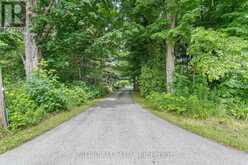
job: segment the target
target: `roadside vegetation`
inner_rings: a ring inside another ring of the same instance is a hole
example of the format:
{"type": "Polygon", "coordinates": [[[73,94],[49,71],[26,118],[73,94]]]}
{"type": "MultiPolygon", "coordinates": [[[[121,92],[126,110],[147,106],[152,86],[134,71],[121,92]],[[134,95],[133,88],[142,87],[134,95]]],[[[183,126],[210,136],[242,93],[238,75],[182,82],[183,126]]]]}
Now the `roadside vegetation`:
{"type": "MultiPolygon", "coordinates": [[[[11,28],[0,31],[0,65],[3,77],[5,109],[7,113],[9,127],[0,129],[0,154],[31,139],[57,126],[63,122],[84,111],[88,106],[93,104],[98,99],[108,95],[116,89],[121,88],[123,83],[118,76],[118,71],[114,68],[113,57],[118,50],[111,43],[110,37],[104,37],[111,29],[107,30],[109,23],[107,20],[111,21],[112,17],[109,12],[114,9],[103,2],[97,3],[96,1],[97,8],[86,2],[82,1],[63,1],[54,3],[54,1],[36,1],[33,5],[31,1],[27,1],[28,11],[30,15],[26,15],[27,22],[25,31],[21,32],[16,28],[11,28]],[[103,16],[100,21],[96,16],[103,16]]],[[[0,120],[2,125],[1,117],[1,113],[0,120]]]]}
{"type": "Polygon", "coordinates": [[[247,121],[237,120],[228,116],[224,117],[210,117],[204,120],[200,119],[196,119],[191,117],[187,117],[183,115],[181,115],[174,111],[174,112],[166,110],[162,110],[157,104],[141,97],[138,93],[133,95],[134,100],[141,105],[146,109],[150,111],[155,115],[169,122],[187,130],[191,132],[207,138],[227,146],[229,146],[242,151],[248,152],[248,125],[247,121]]]}
{"type": "Polygon", "coordinates": [[[18,146],[42,134],[50,130],[71,119],[76,116],[85,111],[92,106],[96,105],[96,103],[101,100],[99,99],[95,99],[97,100],[89,101],[81,106],[70,108],[69,110],[58,113],[49,114],[47,115],[38,123],[32,126],[30,126],[24,129],[14,130],[15,131],[12,130],[0,129],[0,154],[1,154],[18,146]]]}
{"type": "Polygon", "coordinates": [[[218,132],[231,138],[226,142],[219,140],[221,135],[213,139],[247,151],[245,146],[239,147],[247,144],[245,139],[246,127],[248,120],[248,12],[248,0],[242,0],[107,0],[103,1],[93,0],[68,0],[52,1],[27,1],[27,21],[25,32],[10,30],[0,32],[0,65],[2,69],[5,88],[5,101],[9,119],[8,131],[2,131],[0,137],[6,136],[9,131],[14,132],[27,129],[38,124],[51,114],[63,113],[72,107],[83,105],[112,91],[131,84],[136,91],[163,116],[176,115],[175,119],[200,123],[201,127],[193,128],[199,132],[204,131],[203,126],[212,130],[213,126],[212,119],[217,122],[217,128],[225,127],[218,132]],[[242,124],[221,125],[226,122],[240,123],[242,124]],[[242,143],[235,140],[235,136],[240,136],[242,143]],[[243,131],[236,131],[239,127],[243,131]],[[228,129],[230,134],[225,134],[228,129]]]}
{"type": "Polygon", "coordinates": [[[25,81],[21,80],[17,82],[8,84],[8,82],[5,83],[6,109],[8,113],[8,117],[9,125],[8,129],[0,129],[0,153],[5,152],[59,125],[86,110],[91,106],[95,105],[96,100],[107,95],[111,92],[109,87],[90,85],[82,81],[74,81],[70,83],[65,83],[59,82],[55,74],[51,73],[44,69],[40,69],[39,73],[34,73],[32,79],[25,81]]]}
{"type": "Polygon", "coordinates": [[[107,88],[100,87],[87,85],[86,83],[82,82],[74,82],[67,85],[59,82],[54,75],[49,75],[43,70],[39,74],[39,76],[35,76],[31,79],[26,82],[19,81],[17,84],[6,86],[6,105],[8,113],[9,123],[9,129],[13,130],[17,130],[26,128],[30,126],[38,124],[45,117],[49,114],[57,113],[65,111],[73,107],[82,105],[90,101],[100,97],[104,96],[110,92],[107,88]]]}
{"type": "Polygon", "coordinates": [[[161,117],[179,125],[192,131],[236,148],[247,151],[248,101],[247,79],[248,69],[248,43],[247,18],[248,0],[223,1],[215,0],[203,0],[179,1],[175,0],[161,1],[154,0],[150,1],[138,1],[135,2],[127,1],[123,5],[123,13],[128,18],[124,28],[124,34],[126,37],[126,49],[129,53],[128,57],[129,65],[129,74],[132,78],[134,84],[134,88],[145,100],[145,104],[151,105],[155,111],[152,111],[161,117]]]}
{"type": "Polygon", "coordinates": [[[239,120],[248,121],[248,107],[247,96],[248,52],[247,14],[248,3],[246,0],[232,1],[220,1],[216,0],[212,1],[205,0],[201,1],[196,0],[194,1],[169,1],[164,4],[159,1],[139,1],[132,6],[130,3],[125,3],[125,10],[135,7],[135,15],[125,12],[126,16],[132,20],[126,28],[127,38],[127,49],[130,53],[129,62],[131,69],[129,70],[136,88],[142,96],[157,106],[160,111],[165,111],[174,112],[182,116],[203,120],[215,116],[221,117],[228,116],[239,120]],[[176,25],[170,26],[173,20],[164,20],[163,14],[171,18],[176,19],[176,25]],[[144,16],[144,21],[137,21],[140,15],[144,16]],[[168,45],[173,47],[173,51],[168,52],[168,45]],[[164,41],[169,42],[164,45],[164,41]]]}

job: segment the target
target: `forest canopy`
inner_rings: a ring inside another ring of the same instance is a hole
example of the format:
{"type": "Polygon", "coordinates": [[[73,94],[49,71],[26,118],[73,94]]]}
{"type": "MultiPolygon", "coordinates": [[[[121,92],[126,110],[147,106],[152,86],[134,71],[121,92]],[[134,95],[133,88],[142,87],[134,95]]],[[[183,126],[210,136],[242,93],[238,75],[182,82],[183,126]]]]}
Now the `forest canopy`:
{"type": "Polygon", "coordinates": [[[248,120],[248,0],[242,0],[110,0],[37,0],[26,2],[27,8],[25,32],[10,30],[0,32],[0,62],[3,72],[4,82],[6,89],[7,110],[9,111],[11,127],[17,129],[39,122],[47,113],[66,110],[70,104],[79,104],[96,97],[103,96],[108,92],[129,84],[143,96],[164,110],[174,111],[180,114],[203,119],[213,115],[227,115],[237,119],[248,120]]]}

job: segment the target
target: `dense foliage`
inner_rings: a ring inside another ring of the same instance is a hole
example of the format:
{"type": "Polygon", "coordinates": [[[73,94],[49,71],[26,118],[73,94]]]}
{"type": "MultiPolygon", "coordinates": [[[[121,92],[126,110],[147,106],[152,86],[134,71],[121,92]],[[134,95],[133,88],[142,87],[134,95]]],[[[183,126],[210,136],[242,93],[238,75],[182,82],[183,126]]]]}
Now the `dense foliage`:
{"type": "Polygon", "coordinates": [[[78,83],[74,82],[68,85],[57,81],[56,76],[47,76],[43,70],[40,76],[36,75],[29,81],[24,83],[21,81],[18,83],[7,86],[6,95],[7,110],[9,115],[10,128],[14,130],[19,129],[25,128],[29,126],[34,125],[38,123],[50,113],[56,113],[67,110],[72,107],[81,105],[93,99],[104,96],[110,91],[106,88],[89,85],[83,82],[78,83]]]}
{"type": "Polygon", "coordinates": [[[162,110],[174,111],[180,114],[187,114],[195,118],[204,118],[221,114],[230,115],[238,119],[243,119],[247,120],[247,89],[248,53],[247,32],[248,0],[223,1],[219,0],[192,0],[188,1],[172,0],[145,0],[123,0],[121,3],[121,16],[124,22],[123,33],[125,37],[125,41],[126,49],[129,53],[128,57],[129,65],[129,74],[137,90],[151,102],[162,110]],[[173,61],[168,54],[168,45],[173,47],[175,59],[175,71],[173,72],[173,67],[168,68],[168,63],[173,66],[173,61]],[[166,91],[168,73],[173,74],[173,90],[166,91]]]}
{"type": "Polygon", "coordinates": [[[34,70],[32,78],[26,80],[25,69],[27,55],[24,50],[26,39],[22,32],[18,32],[13,29],[0,32],[0,64],[2,68],[5,87],[6,100],[6,104],[11,130],[22,129],[38,123],[50,113],[56,113],[67,110],[74,106],[79,106],[93,99],[107,95],[112,89],[118,78],[113,68],[113,58],[117,50],[114,46],[111,40],[112,35],[107,33],[112,31],[110,22],[116,15],[113,4],[109,1],[104,2],[74,1],[64,0],[66,1],[37,1],[32,7],[29,12],[35,13],[30,24],[26,26],[31,31],[38,48],[42,55],[39,67],[34,70]]]}
{"type": "Polygon", "coordinates": [[[35,13],[31,20],[30,30],[41,55],[40,63],[35,70],[31,79],[26,80],[24,67],[27,56],[24,52],[25,42],[22,32],[10,31],[0,32],[0,65],[2,66],[6,88],[6,98],[11,128],[16,129],[23,128],[37,123],[45,117],[47,113],[52,113],[66,110],[72,106],[80,105],[92,99],[106,95],[113,88],[119,89],[132,83],[134,88],[161,110],[173,111],[179,114],[201,119],[211,116],[223,116],[228,115],[238,119],[248,120],[248,29],[248,0],[242,0],[117,0],[93,1],[83,0],[62,0],[60,1],[37,1],[30,12],[35,13]]]}

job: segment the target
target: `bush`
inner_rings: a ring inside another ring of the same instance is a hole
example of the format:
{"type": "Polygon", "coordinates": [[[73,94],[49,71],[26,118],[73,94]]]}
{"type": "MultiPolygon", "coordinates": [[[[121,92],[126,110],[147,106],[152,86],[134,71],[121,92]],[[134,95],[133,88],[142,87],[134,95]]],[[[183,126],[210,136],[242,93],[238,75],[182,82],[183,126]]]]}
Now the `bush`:
{"type": "Polygon", "coordinates": [[[229,101],[228,110],[228,114],[232,116],[237,119],[242,120],[247,120],[248,122],[248,108],[247,104],[243,102],[235,103],[230,103],[229,101]]]}
{"type": "Polygon", "coordinates": [[[34,77],[28,81],[27,86],[28,95],[40,106],[44,108],[46,112],[55,112],[62,111],[67,109],[66,105],[66,101],[63,95],[63,92],[58,88],[48,79],[40,79],[36,77],[34,77]]]}
{"type": "Polygon", "coordinates": [[[65,97],[66,103],[69,106],[77,106],[82,104],[83,103],[87,102],[90,98],[91,97],[89,93],[88,93],[84,87],[78,86],[73,86],[71,87],[63,87],[62,89],[64,97],[65,97]]]}
{"type": "Polygon", "coordinates": [[[245,108],[240,108],[232,111],[232,114],[236,119],[245,120],[247,121],[248,119],[248,107],[243,107],[245,108]]]}
{"type": "Polygon", "coordinates": [[[182,96],[178,96],[170,95],[162,93],[152,93],[146,98],[156,108],[161,111],[167,111],[174,112],[178,114],[186,115],[197,119],[205,119],[209,117],[209,116],[216,115],[218,114],[218,110],[214,103],[206,101],[203,101],[199,100],[197,96],[191,96],[187,98],[182,96]]]}
{"type": "Polygon", "coordinates": [[[6,90],[6,105],[9,117],[10,127],[13,130],[25,128],[25,127],[39,123],[46,114],[43,109],[39,108],[38,107],[38,106],[31,98],[27,93],[23,85],[18,85],[18,88],[15,88],[6,90]]]}
{"type": "Polygon", "coordinates": [[[187,109],[187,113],[194,118],[199,119],[205,119],[209,117],[212,113],[213,109],[212,109],[210,104],[205,103],[204,101],[200,101],[197,96],[190,96],[187,100],[187,105],[186,103],[187,109]]]}
{"type": "Polygon", "coordinates": [[[73,87],[78,87],[85,91],[87,94],[87,99],[93,99],[105,96],[110,93],[110,89],[106,86],[102,85],[98,84],[100,85],[89,85],[82,81],[78,81],[71,83],[70,88],[73,87]]]}
{"type": "Polygon", "coordinates": [[[32,125],[38,124],[46,115],[48,113],[63,111],[68,109],[68,107],[74,106],[78,106],[88,101],[88,100],[103,96],[105,96],[109,91],[109,89],[100,85],[95,87],[86,85],[86,83],[82,82],[75,82],[70,84],[70,87],[58,82],[56,76],[45,70],[41,70],[40,72],[35,74],[28,82],[22,83],[18,83],[14,86],[11,86],[11,84],[6,83],[8,87],[6,91],[6,101],[7,108],[10,124],[10,128],[13,130],[22,129],[32,125]]]}
{"type": "Polygon", "coordinates": [[[109,94],[111,90],[106,86],[100,85],[96,85],[98,86],[89,86],[88,91],[91,99],[93,98],[97,98],[105,96],[109,94]]]}
{"type": "Polygon", "coordinates": [[[152,92],[159,92],[164,91],[164,84],[165,82],[163,73],[160,68],[150,68],[146,66],[142,68],[141,74],[139,79],[140,91],[140,92],[142,96],[146,96],[148,95],[152,92]]]}
{"type": "Polygon", "coordinates": [[[172,111],[178,113],[176,114],[181,114],[186,110],[184,106],[182,106],[186,100],[185,101],[184,97],[176,97],[172,95],[160,93],[155,92],[147,96],[147,100],[153,104],[158,110],[164,111],[164,110],[168,111],[172,111]]]}

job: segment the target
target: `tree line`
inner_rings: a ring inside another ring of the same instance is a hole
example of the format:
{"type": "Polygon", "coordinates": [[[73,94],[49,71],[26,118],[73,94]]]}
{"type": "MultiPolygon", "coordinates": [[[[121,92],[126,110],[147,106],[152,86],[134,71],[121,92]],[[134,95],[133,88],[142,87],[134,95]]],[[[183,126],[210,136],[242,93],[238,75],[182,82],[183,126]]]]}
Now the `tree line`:
{"type": "MultiPolygon", "coordinates": [[[[248,119],[247,104],[247,68],[248,56],[247,39],[248,33],[247,10],[248,4],[247,0],[144,0],[54,0],[50,1],[44,0],[27,0],[26,5],[26,30],[24,34],[16,31],[0,32],[0,49],[1,57],[0,61],[4,71],[5,82],[10,89],[27,84],[25,88],[36,89],[45,80],[48,88],[60,89],[61,85],[68,87],[84,82],[88,85],[114,87],[121,80],[129,80],[136,90],[140,92],[142,96],[149,98],[158,105],[162,104],[165,109],[175,110],[179,113],[188,113],[200,118],[205,118],[211,114],[220,113],[227,114],[239,119],[248,119]]],[[[28,89],[25,95],[39,105],[44,105],[38,96],[43,95],[46,90],[42,90],[40,94],[35,94],[28,89]]],[[[55,97],[60,93],[55,92],[47,94],[53,96],[64,106],[63,99],[55,97]]],[[[25,112],[17,112],[21,115],[25,112]]]]}
{"type": "Polygon", "coordinates": [[[112,22],[117,14],[115,4],[110,1],[65,0],[65,1],[28,0],[26,3],[26,25],[24,33],[15,30],[3,31],[0,32],[0,51],[1,55],[0,64],[2,67],[5,87],[6,103],[10,124],[9,128],[12,130],[19,130],[37,124],[42,120],[50,113],[56,113],[67,110],[74,106],[78,106],[98,97],[101,97],[112,91],[114,87],[118,87],[121,83],[116,83],[119,79],[119,73],[115,70],[115,66],[118,63],[114,57],[118,55],[117,43],[112,41],[113,36],[107,34],[113,30],[112,22]]]}
{"type": "Polygon", "coordinates": [[[247,102],[247,61],[248,53],[247,38],[248,34],[247,27],[247,14],[248,0],[242,0],[224,1],[222,0],[122,0],[119,9],[122,21],[121,31],[125,42],[125,50],[127,54],[126,58],[129,64],[126,72],[131,78],[135,88],[144,96],[154,102],[164,110],[168,109],[183,114],[189,113],[197,118],[205,118],[215,113],[227,114],[239,119],[248,119],[247,102]]]}

